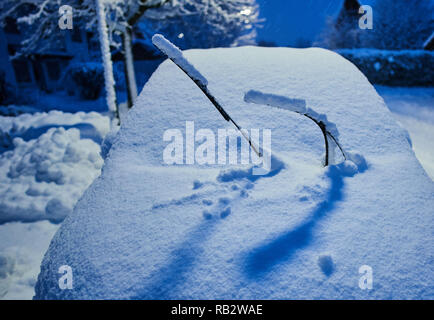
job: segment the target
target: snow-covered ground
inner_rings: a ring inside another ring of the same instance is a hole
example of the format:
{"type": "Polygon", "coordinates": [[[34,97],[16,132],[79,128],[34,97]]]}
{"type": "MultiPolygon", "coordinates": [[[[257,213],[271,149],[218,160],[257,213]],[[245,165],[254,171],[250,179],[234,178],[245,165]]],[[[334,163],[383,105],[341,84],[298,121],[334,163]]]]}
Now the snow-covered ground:
{"type": "Polygon", "coordinates": [[[213,132],[229,126],[194,84],[170,61],[163,62],[146,85],[115,139],[101,174],[78,202],[73,213],[67,217],[54,237],[44,258],[36,286],[36,298],[179,298],[310,298],[365,299],[434,298],[433,251],[434,231],[434,185],[417,160],[408,141],[407,133],[396,122],[381,98],[356,67],[333,52],[319,49],[259,48],[245,47],[241,48],[187,51],[186,55],[208,80],[210,91],[215,94],[231,116],[244,128],[272,129],[272,170],[264,176],[255,176],[251,167],[244,165],[165,165],[162,155],[169,142],[162,140],[167,129],[178,129],[186,136],[186,121],[194,121],[196,129],[207,128],[213,132]],[[243,97],[251,89],[306,101],[308,107],[326,116],[339,130],[339,141],[347,152],[359,152],[366,161],[347,162],[323,168],[324,142],[320,130],[308,119],[288,111],[245,103],[243,97]],[[60,290],[58,268],[63,265],[69,265],[73,273],[73,289],[60,290]],[[360,268],[367,265],[373,269],[373,289],[359,288],[360,268]]]}
{"type": "Polygon", "coordinates": [[[34,294],[34,286],[40,263],[51,239],[61,222],[72,210],[76,202],[85,190],[99,174],[103,161],[100,155],[100,143],[110,129],[109,118],[94,112],[89,113],[79,112],[74,114],[57,111],[46,113],[23,114],[17,117],[0,117],[0,288],[0,299],[30,299],[34,294]]]}
{"type": "Polygon", "coordinates": [[[40,270],[40,264],[52,238],[59,227],[59,224],[54,224],[48,221],[39,221],[31,223],[13,222],[0,225],[0,299],[31,299],[34,295],[34,288],[38,274],[40,270]]]}
{"type": "Polygon", "coordinates": [[[400,88],[380,86],[376,86],[376,89],[383,98],[397,121],[408,131],[411,138],[413,149],[417,157],[430,177],[434,180],[434,88],[400,88]]]}

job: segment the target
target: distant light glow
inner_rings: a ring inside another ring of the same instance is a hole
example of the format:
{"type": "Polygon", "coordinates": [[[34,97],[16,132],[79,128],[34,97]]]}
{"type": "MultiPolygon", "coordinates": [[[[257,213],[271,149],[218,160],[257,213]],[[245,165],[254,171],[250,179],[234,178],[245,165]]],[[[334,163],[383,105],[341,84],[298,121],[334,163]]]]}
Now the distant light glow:
{"type": "Polygon", "coordinates": [[[178,36],[179,39],[182,39],[184,36],[183,32],[182,34],[181,32],[178,36]]]}
{"type": "Polygon", "coordinates": [[[252,10],[248,8],[245,9],[239,12],[241,13],[238,14],[247,16],[250,15],[252,12],[252,10]]]}

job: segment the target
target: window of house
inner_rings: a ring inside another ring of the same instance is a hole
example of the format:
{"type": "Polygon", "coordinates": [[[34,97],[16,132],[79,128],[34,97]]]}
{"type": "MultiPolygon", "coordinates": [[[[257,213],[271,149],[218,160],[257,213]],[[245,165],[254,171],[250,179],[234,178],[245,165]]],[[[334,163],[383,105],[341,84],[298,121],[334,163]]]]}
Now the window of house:
{"type": "Polygon", "coordinates": [[[20,33],[18,27],[16,19],[15,19],[11,17],[6,17],[4,21],[5,22],[4,27],[4,32],[7,33],[14,34],[18,34],[20,33]]]}
{"type": "Polygon", "coordinates": [[[87,39],[88,49],[91,51],[97,51],[99,50],[99,46],[98,42],[94,39],[94,34],[90,32],[88,32],[87,35],[87,39]]]}
{"type": "Polygon", "coordinates": [[[23,60],[14,60],[13,59],[12,64],[17,82],[21,83],[26,82],[31,82],[32,80],[27,61],[23,60]]]}
{"type": "Polygon", "coordinates": [[[8,44],[8,50],[9,56],[14,56],[17,51],[19,50],[19,46],[18,45],[8,44]]]}
{"type": "Polygon", "coordinates": [[[59,62],[55,61],[46,61],[46,67],[49,79],[53,81],[55,81],[59,80],[60,76],[61,70],[59,62]]]}

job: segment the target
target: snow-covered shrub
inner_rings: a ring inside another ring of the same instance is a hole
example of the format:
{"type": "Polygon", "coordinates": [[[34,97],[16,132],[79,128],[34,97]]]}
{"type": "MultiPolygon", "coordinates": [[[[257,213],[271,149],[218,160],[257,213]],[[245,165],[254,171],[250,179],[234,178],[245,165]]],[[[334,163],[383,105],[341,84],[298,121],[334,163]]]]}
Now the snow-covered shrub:
{"type": "Polygon", "coordinates": [[[415,50],[393,51],[370,49],[343,49],[336,51],[341,55],[352,62],[364,73],[371,83],[395,86],[431,86],[434,82],[434,53],[429,51],[415,50]]]}
{"type": "Polygon", "coordinates": [[[365,47],[391,50],[408,49],[422,49],[424,43],[432,32],[434,27],[434,21],[432,13],[434,9],[434,2],[427,0],[418,1],[406,0],[382,0],[375,2],[374,9],[374,27],[371,32],[366,33],[365,47]]]}
{"type": "Polygon", "coordinates": [[[39,112],[32,114],[27,113],[11,117],[0,117],[0,127],[3,134],[8,135],[13,139],[19,137],[26,141],[35,139],[53,127],[76,128],[81,131],[81,138],[87,138],[99,143],[110,130],[110,122],[109,118],[96,112],[85,113],[85,112],[70,113],[54,110],[47,113],[39,112]]]}
{"type": "Polygon", "coordinates": [[[102,65],[99,63],[78,63],[71,65],[68,71],[70,76],[70,78],[74,83],[75,87],[76,86],[81,97],[88,100],[94,100],[99,98],[102,89],[104,85],[104,71],[102,65]]]}
{"type": "Polygon", "coordinates": [[[55,222],[60,222],[70,213],[76,202],[83,192],[99,174],[103,161],[99,154],[100,146],[90,139],[80,139],[80,131],[74,128],[67,130],[63,128],[52,128],[38,138],[26,142],[20,138],[13,139],[15,149],[4,152],[0,157],[0,223],[15,221],[33,221],[46,219],[55,222]]]}
{"type": "Polygon", "coordinates": [[[58,111],[52,111],[48,113],[25,114],[14,117],[0,117],[0,222],[23,220],[30,221],[45,219],[56,222],[62,220],[72,209],[75,203],[82,193],[98,174],[103,161],[99,155],[100,149],[99,144],[110,129],[110,119],[95,112],[86,113],[82,112],[71,114],[58,111]]]}

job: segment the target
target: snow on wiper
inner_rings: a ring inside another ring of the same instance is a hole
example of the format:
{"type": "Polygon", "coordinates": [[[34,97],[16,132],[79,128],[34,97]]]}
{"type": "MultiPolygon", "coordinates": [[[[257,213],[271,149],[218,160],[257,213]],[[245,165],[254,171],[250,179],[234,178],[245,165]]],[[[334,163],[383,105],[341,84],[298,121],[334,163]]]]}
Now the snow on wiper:
{"type": "Polygon", "coordinates": [[[152,37],[152,41],[155,46],[166,55],[174,62],[185,72],[195,80],[199,82],[202,86],[207,87],[208,83],[207,79],[185,58],[182,52],[179,48],[169,41],[161,34],[156,34],[152,37]]]}
{"type": "Polygon", "coordinates": [[[266,105],[299,113],[306,114],[306,101],[301,99],[294,99],[286,97],[273,94],[266,94],[259,91],[254,90],[250,90],[245,94],[244,98],[245,102],[266,105]]]}
{"type": "Polygon", "coordinates": [[[153,44],[182,70],[201,90],[220,113],[226,121],[231,122],[248,142],[250,146],[257,155],[260,158],[264,155],[252,141],[251,139],[241,127],[233,120],[208,89],[208,81],[184,56],[181,50],[162,35],[156,33],[152,38],[153,44]]]}
{"type": "Polygon", "coordinates": [[[347,159],[347,154],[345,153],[338,140],[339,134],[337,127],[333,122],[328,121],[327,115],[318,113],[310,108],[306,107],[306,101],[302,99],[296,99],[278,95],[266,93],[254,90],[250,90],[245,94],[244,99],[245,102],[265,105],[298,113],[307,117],[317,124],[320,128],[323,134],[325,142],[325,158],[324,165],[334,164],[334,150],[336,145],[340,150],[345,160],[347,159]]]}

